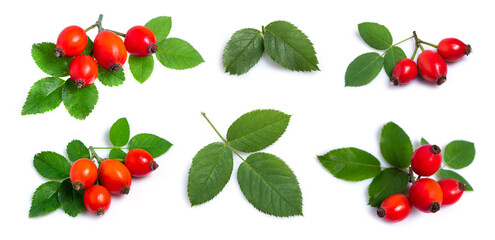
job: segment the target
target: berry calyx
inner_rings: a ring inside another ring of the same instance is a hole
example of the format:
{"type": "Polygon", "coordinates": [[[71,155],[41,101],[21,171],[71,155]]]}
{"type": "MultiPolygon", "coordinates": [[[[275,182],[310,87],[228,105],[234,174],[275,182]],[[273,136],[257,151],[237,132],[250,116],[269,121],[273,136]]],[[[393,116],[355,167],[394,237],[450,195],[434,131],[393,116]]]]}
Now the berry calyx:
{"type": "Polygon", "coordinates": [[[382,202],[380,206],[377,210],[377,215],[381,218],[385,219],[386,221],[393,222],[399,222],[407,218],[412,210],[411,204],[409,200],[405,195],[401,194],[395,194],[388,197],[382,202]]]}
{"type": "Polygon", "coordinates": [[[107,212],[110,206],[111,202],[111,196],[109,192],[104,186],[98,185],[94,185],[92,186],[86,190],[83,196],[83,201],[85,206],[88,211],[98,216],[102,216],[106,212],[107,212]]]}
{"type": "Polygon", "coordinates": [[[441,40],[437,46],[437,52],[445,61],[450,62],[454,62],[458,61],[466,55],[466,56],[470,54],[471,52],[471,47],[469,44],[467,45],[463,42],[458,39],[454,38],[446,38],[442,40],[441,40]]]}
{"type": "Polygon", "coordinates": [[[85,158],[81,158],[72,164],[70,170],[70,179],[74,189],[78,191],[83,189],[87,189],[95,183],[98,174],[98,170],[94,162],[89,159],[85,158]]]}
{"type": "Polygon", "coordinates": [[[94,57],[99,65],[104,68],[111,71],[118,72],[126,61],[127,59],[127,51],[125,46],[121,38],[116,34],[107,30],[99,32],[95,38],[93,48],[94,57]]]}
{"type": "Polygon", "coordinates": [[[439,184],[435,180],[428,178],[421,178],[412,184],[409,190],[409,198],[413,206],[417,208],[417,209],[426,213],[434,213],[440,210],[443,202],[443,193],[441,188],[439,184]]]}
{"type": "Polygon", "coordinates": [[[153,32],[148,28],[144,26],[134,26],[128,30],[128,31],[125,35],[124,43],[126,48],[130,55],[141,57],[149,56],[154,53],[158,52],[157,42],[156,38],[153,32]]]}
{"type": "Polygon", "coordinates": [[[466,189],[466,185],[463,183],[455,179],[443,179],[439,181],[438,181],[443,193],[443,205],[451,205],[457,202],[461,197],[463,193],[466,189]]]}
{"type": "Polygon", "coordinates": [[[131,149],[127,154],[125,158],[125,165],[129,170],[133,177],[143,177],[147,175],[158,168],[158,164],[154,161],[152,155],[148,152],[142,149],[131,149]]]}
{"type": "Polygon", "coordinates": [[[57,39],[55,51],[55,57],[73,57],[78,55],[82,53],[86,47],[88,40],[86,33],[81,27],[73,25],[74,26],[69,26],[62,30],[57,39]]]}
{"type": "Polygon", "coordinates": [[[112,159],[106,159],[100,163],[98,175],[100,183],[107,188],[110,193],[118,195],[123,194],[127,194],[129,193],[132,180],[132,177],[129,171],[124,164],[116,160],[112,159]]]}
{"type": "Polygon", "coordinates": [[[411,168],[417,175],[422,176],[430,176],[437,172],[441,165],[442,161],[441,149],[436,145],[425,144],[421,146],[414,151],[411,160],[411,168]]]}
{"type": "Polygon", "coordinates": [[[410,82],[416,78],[417,72],[417,67],[416,63],[412,60],[407,58],[405,58],[397,62],[397,63],[394,68],[392,74],[390,78],[390,83],[396,86],[406,84],[410,82]]]}
{"type": "Polygon", "coordinates": [[[98,75],[98,66],[96,62],[93,57],[86,55],[77,55],[71,62],[69,66],[69,74],[71,78],[74,82],[78,88],[80,88],[92,85],[96,79],[98,75]]]}
{"type": "Polygon", "coordinates": [[[431,50],[426,50],[419,54],[417,61],[419,72],[424,79],[435,84],[439,85],[443,84],[446,80],[447,70],[447,66],[445,61],[440,55],[435,52],[431,50]]]}

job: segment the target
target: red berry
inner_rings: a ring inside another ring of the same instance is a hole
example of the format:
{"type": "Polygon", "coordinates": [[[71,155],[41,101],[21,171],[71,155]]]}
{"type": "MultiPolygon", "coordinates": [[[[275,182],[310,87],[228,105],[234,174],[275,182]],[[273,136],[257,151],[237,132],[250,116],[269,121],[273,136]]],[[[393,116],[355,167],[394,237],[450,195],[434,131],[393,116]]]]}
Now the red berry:
{"type": "Polygon", "coordinates": [[[466,185],[463,183],[455,179],[443,179],[439,181],[438,181],[443,193],[443,205],[451,205],[455,203],[459,200],[463,193],[466,189],[466,185]]]}
{"type": "Polygon", "coordinates": [[[78,191],[83,189],[87,189],[95,183],[98,174],[98,170],[94,162],[89,159],[85,158],[81,158],[73,163],[70,169],[70,180],[73,185],[74,189],[78,191]]]}
{"type": "Polygon", "coordinates": [[[158,50],[156,42],[156,38],[153,32],[148,28],[144,26],[135,26],[131,28],[126,32],[124,43],[126,48],[130,55],[141,57],[149,56],[154,53],[158,50]]]}
{"type": "Polygon", "coordinates": [[[132,177],[129,171],[125,166],[125,165],[118,161],[113,159],[106,159],[100,163],[99,170],[99,180],[101,184],[107,188],[110,193],[115,194],[128,194],[129,192],[132,180],[132,177]]]}
{"type": "Polygon", "coordinates": [[[158,164],[154,160],[150,153],[142,149],[131,149],[127,154],[125,158],[125,165],[129,170],[132,176],[137,177],[143,177],[147,175],[152,171],[158,168],[158,164]]]}
{"type": "Polygon", "coordinates": [[[412,184],[409,190],[409,198],[413,206],[422,211],[428,213],[434,213],[438,211],[442,205],[443,201],[443,193],[441,188],[439,184],[435,180],[428,178],[421,178],[412,184]]]}
{"type": "Polygon", "coordinates": [[[419,72],[424,79],[430,82],[435,83],[439,85],[443,84],[446,80],[447,71],[447,67],[446,63],[442,57],[433,51],[429,50],[425,50],[419,55],[417,60],[419,72]]]}
{"type": "Polygon", "coordinates": [[[412,60],[407,58],[404,58],[397,63],[394,68],[390,80],[391,83],[396,86],[409,83],[410,82],[416,78],[417,72],[417,67],[416,63],[412,60]]]}
{"type": "Polygon", "coordinates": [[[471,46],[464,43],[458,39],[454,38],[447,38],[442,40],[441,40],[437,46],[437,51],[440,56],[447,62],[455,62],[459,60],[465,55],[468,56],[471,51],[471,46]]]}
{"type": "Polygon", "coordinates": [[[427,144],[421,146],[415,150],[412,156],[411,161],[411,168],[417,175],[422,176],[430,176],[437,172],[441,165],[442,161],[441,149],[436,145],[431,145],[427,144]]]}
{"type": "Polygon", "coordinates": [[[93,50],[94,56],[98,64],[102,67],[108,70],[117,72],[121,69],[127,58],[127,52],[124,44],[121,38],[116,34],[107,30],[105,30],[98,33],[94,41],[93,50]]]}
{"type": "Polygon", "coordinates": [[[98,66],[96,62],[93,57],[86,55],[78,55],[72,60],[69,66],[69,74],[71,78],[74,82],[78,88],[89,86],[93,84],[97,77],[98,73],[98,66]]]}
{"type": "Polygon", "coordinates": [[[82,53],[86,47],[88,40],[86,33],[81,27],[77,26],[68,26],[59,34],[55,50],[55,57],[73,57],[78,55],[82,53]]]}
{"type": "Polygon", "coordinates": [[[98,185],[94,185],[85,191],[83,198],[84,204],[85,206],[88,211],[99,216],[103,215],[109,209],[111,201],[111,196],[109,192],[104,186],[98,185]]]}
{"type": "Polygon", "coordinates": [[[412,209],[411,204],[409,200],[405,195],[401,194],[395,194],[386,198],[381,204],[380,208],[378,208],[377,213],[378,216],[390,222],[399,222],[405,219],[410,213],[412,209]]]}

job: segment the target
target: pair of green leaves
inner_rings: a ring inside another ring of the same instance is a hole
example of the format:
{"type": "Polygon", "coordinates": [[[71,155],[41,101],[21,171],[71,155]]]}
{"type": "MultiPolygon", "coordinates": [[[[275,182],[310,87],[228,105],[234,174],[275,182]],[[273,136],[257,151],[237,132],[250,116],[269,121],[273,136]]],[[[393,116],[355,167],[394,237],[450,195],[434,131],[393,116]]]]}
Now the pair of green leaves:
{"type": "MultiPolygon", "coordinates": [[[[35,191],[33,195],[31,207],[29,213],[29,217],[35,217],[47,214],[61,207],[65,213],[73,217],[75,217],[85,209],[83,198],[84,191],[78,191],[74,190],[69,178],[70,170],[72,163],[82,158],[92,159],[94,156],[91,155],[89,148],[84,145],[80,140],[73,140],[66,147],[67,158],[57,153],[49,151],[44,151],[39,153],[34,156],[33,165],[39,174],[50,181],[41,184],[35,191]]],[[[136,135],[130,139],[130,131],[128,122],[125,118],[121,118],[112,125],[109,136],[111,141],[114,146],[111,149],[109,158],[123,160],[126,154],[121,148],[128,144],[128,149],[133,149],[138,148],[147,150],[155,159],[168,151],[172,144],[156,135],[144,133],[136,135]]]]}
{"type": "Polygon", "coordinates": [[[261,58],[265,50],[272,60],[279,64],[284,68],[295,71],[315,71],[319,70],[317,57],[312,43],[304,33],[291,23],[284,21],[275,21],[263,27],[261,31],[251,28],[242,29],[234,33],[224,49],[223,58],[223,63],[225,71],[233,75],[240,75],[249,71],[261,58]]]}
{"type": "Polygon", "coordinates": [[[224,142],[214,142],[204,147],[194,156],[189,173],[188,184],[188,196],[192,206],[203,204],[218,195],[230,179],[233,171],[233,152],[240,156],[236,151],[251,153],[240,165],[237,172],[237,180],[244,195],[253,206],[262,212],[275,216],[284,217],[302,215],[302,194],[296,176],[283,160],[274,155],[257,151],[264,149],[278,140],[285,131],[291,116],[277,110],[256,110],[245,114],[232,123],[228,130],[226,139],[219,135],[224,142]]]}
{"type": "Polygon", "coordinates": [[[359,56],[352,61],[347,68],[345,75],[345,86],[362,86],[368,84],[378,75],[383,67],[388,76],[391,76],[394,67],[400,60],[406,58],[406,55],[402,49],[394,44],[392,36],[389,30],[385,26],[375,23],[365,22],[358,24],[358,28],[361,38],[370,46],[378,50],[386,50],[383,58],[379,53],[373,52],[365,53],[359,56]]]}
{"type": "MultiPolygon", "coordinates": [[[[382,155],[385,160],[391,167],[387,168],[382,168],[380,161],[373,155],[360,149],[350,147],[333,150],[325,154],[317,157],[321,164],[334,176],[341,179],[351,181],[358,181],[373,178],[368,190],[369,200],[368,204],[375,207],[379,206],[384,199],[392,194],[401,193],[406,189],[409,181],[409,175],[406,170],[410,165],[413,152],[413,146],[409,137],[402,128],[393,122],[389,122],[382,128],[380,140],[380,150],[382,155]]],[[[443,156],[446,165],[455,169],[459,169],[467,166],[473,161],[475,152],[473,143],[465,141],[458,140],[450,143],[445,147],[445,152],[443,156]]],[[[466,180],[456,173],[442,168],[438,173],[441,178],[454,178],[466,184],[469,191],[473,189],[466,180]]],[[[421,144],[427,144],[426,140],[422,139],[421,144]]]]}
{"type": "MultiPolygon", "coordinates": [[[[47,42],[33,44],[31,52],[34,61],[41,70],[51,76],[42,79],[34,83],[29,92],[25,103],[20,114],[25,115],[44,113],[55,109],[63,102],[65,107],[71,116],[77,119],[83,120],[92,112],[97,102],[99,97],[97,88],[95,84],[82,88],[77,88],[71,79],[64,80],[63,77],[69,76],[69,64],[73,58],[57,58],[54,54],[55,44],[47,42]]],[[[168,68],[180,70],[187,69],[197,66],[204,61],[201,55],[187,42],[178,38],[167,38],[171,28],[171,17],[162,16],[150,20],[145,26],[152,30],[157,40],[158,50],[156,56],[159,62],[164,66],[168,68]]],[[[151,76],[154,66],[154,61],[153,56],[139,57],[129,55],[129,68],[133,76],[138,82],[143,83],[151,76]]],[[[111,87],[118,86],[124,83],[125,79],[124,69],[115,72],[99,67],[98,72],[98,79],[103,85],[111,87]]],[[[88,38],[88,44],[82,54],[88,55],[92,55],[93,44],[92,40],[88,38]]]]}

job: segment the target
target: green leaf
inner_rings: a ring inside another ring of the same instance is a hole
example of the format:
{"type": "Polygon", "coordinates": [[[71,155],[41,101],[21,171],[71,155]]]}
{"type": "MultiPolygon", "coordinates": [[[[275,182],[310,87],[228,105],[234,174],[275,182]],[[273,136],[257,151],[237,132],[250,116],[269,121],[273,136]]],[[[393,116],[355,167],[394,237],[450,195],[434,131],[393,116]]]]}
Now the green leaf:
{"type": "Polygon", "coordinates": [[[386,161],[395,167],[400,168],[406,168],[410,165],[413,152],[413,147],[410,139],[408,135],[399,126],[392,122],[388,122],[382,129],[380,141],[380,148],[382,155],[386,161]]]}
{"type": "Polygon", "coordinates": [[[120,159],[124,160],[126,156],[126,151],[125,153],[122,149],[118,148],[114,148],[110,150],[109,157],[110,159],[114,159],[119,160],[120,159]]]}
{"type": "Polygon", "coordinates": [[[473,189],[472,187],[462,176],[455,172],[450,170],[440,169],[439,173],[441,177],[441,179],[455,179],[465,184],[466,186],[466,191],[473,191],[473,189]]]}
{"type": "Polygon", "coordinates": [[[474,143],[466,141],[461,140],[451,141],[445,148],[444,155],[444,160],[448,166],[454,169],[460,169],[465,167],[471,164],[474,159],[475,155],[475,148],[474,143]]]}
{"type": "Polygon", "coordinates": [[[381,169],[379,160],[372,155],[360,149],[349,147],[351,148],[343,148],[330,151],[324,155],[318,156],[320,162],[331,174],[340,179],[351,181],[359,181],[374,177],[380,173],[381,169]]]}
{"type": "Polygon", "coordinates": [[[201,149],[194,157],[189,173],[187,190],[188,188],[188,196],[192,206],[198,205],[206,202],[212,199],[220,193],[230,179],[233,169],[233,154],[226,144],[218,142],[207,145],[201,149]]]}
{"type": "Polygon", "coordinates": [[[379,54],[374,52],[369,52],[371,53],[366,53],[359,56],[352,61],[347,68],[345,75],[345,86],[362,86],[367,84],[373,80],[378,74],[381,70],[383,66],[384,60],[379,54]]]}
{"type": "Polygon", "coordinates": [[[152,134],[142,133],[143,134],[134,135],[129,142],[129,149],[135,149],[137,148],[145,150],[149,152],[152,156],[154,158],[158,157],[168,151],[172,144],[166,140],[157,136],[152,134]]]}
{"type": "Polygon", "coordinates": [[[425,145],[430,143],[426,140],[427,139],[422,138],[421,137],[421,142],[420,140],[421,145],[425,145]]]}
{"type": "Polygon", "coordinates": [[[75,191],[71,183],[70,179],[65,179],[61,184],[60,188],[58,192],[58,201],[61,207],[65,213],[73,217],[75,217],[80,213],[86,209],[84,204],[83,197],[83,191],[75,191]]]}
{"type": "Polygon", "coordinates": [[[232,75],[240,75],[245,73],[249,71],[259,60],[262,57],[264,49],[263,42],[263,38],[259,30],[250,28],[245,28],[247,29],[242,29],[234,33],[229,41],[226,45],[223,54],[223,64],[225,68],[225,72],[228,72],[232,75]]]}
{"type": "Polygon", "coordinates": [[[143,83],[150,77],[153,71],[154,65],[154,61],[153,56],[141,57],[130,55],[129,60],[129,67],[133,76],[138,82],[143,83]]]}
{"type": "Polygon", "coordinates": [[[57,153],[48,151],[44,151],[35,155],[34,158],[33,165],[40,175],[48,179],[56,180],[68,178],[71,165],[67,159],[63,156],[57,153]]]}
{"type": "Polygon", "coordinates": [[[165,16],[161,16],[152,19],[145,24],[145,26],[151,30],[155,35],[157,42],[160,42],[166,39],[171,29],[172,23],[171,17],[165,16]]]}
{"type": "Polygon", "coordinates": [[[55,57],[55,49],[56,45],[54,43],[46,42],[36,43],[32,45],[31,54],[35,62],[40,69],[47,74],[52,76],[59,77],[64,77],[69,75],[69,65],[72,59],[73,58],[59,58],[55,57]]]}
{"type": "Polygon", "coordinates": [[[65,81],[59,78],[53,77],[48,77],[40,80],[35,83],[31,88],[29,92],[25,103],[20,114],[25,115],[34,114],[47,112],[52,110],[58,107],[62,101],[62,87],[65,83],[65,81]]]}
{"type": "Polygon", "coordinates": [[[117,147],[122,147],[126,145],[129,140],[130,136],[130,129],[129,124],[126,118],[120,118],[113,124],[110,130],[109,135],[110,140],[113,145],[117,147]]]}
{"type": "Polygon", "coordinates": [[[375,177],[370,185],[368,190],[369,200],[368,205],[375,207],[379,207],[383,200],[390,196],[394,194],[402,193],[406,188],[408,184],[408,174],[398,169],[394,168],[387,168],[381,172],[375,177]]]}
{"type": "Polygon", "coordinates": [[[96,86],[93,84],[89,86],[81,88],[77,88],[73,81],[70,79],[68,79],[62,91],[62,99],[65,106],[70,115],[77,119],[83,120],[92,112],[98,100],[98,92],[96,86]]]}
{"type": "Polygon", "coordinates": [[[393,42],[392,36],[388,29],[384,26],[376,23],[366,22],[358,24],[358,29],[361,36],[364,41],[370,46],[376,49],[380,50],[384,50],[392,46],[393,42]]]}
{"type": "Polygon", "coordinates": [[[30,218],[39,216],[47,214],[54,211],[60,207],[58,200],[58,192],[61,184],[55,181],[51,181],[42,184],[36,189],[33,195],[29,215],[30,218]]]}
{"type": "Polygon", "coordinates": [[[187,42],[181,39],[175,38],[168,38],[158,43],[158,51],[156,54],[157,59],[159,60],[162,65],[168,68],[179,70],[182,70],[192,68],[200,64],[204,61],[201,55],[187,42]]]}
{"type": "Polygon", "coordinates": [[[287,164],[282,160],[276,156],[265,153],[254,153],[247,158],[239,167],[237,176],[240,187],[243,193],[247,199],[254,207],[262,212],[275,216],[284,217],[299,215],[303,216],[302,205],[302,195],[297,178],[287,164]]]}
{"type": "Polygon", "coordinates": [[[232,147],[240,151],[247,152],[253,152],[261,150],[267,147],[277,141],[285,131],[288,125],[291,116],[276,110],[254,110],[243,115],[236,120],[229,128],[227,134],[227,140],[232,147]]]}
{"type": "Polygon", "coordinates": [[[264,46],[269,56],[276,62],[285,68],[297,71],[315,71],[319,70],[318,63],[315,50],[312,43],[305,34],[294,25],[285,21],[276,21],[267,25],[264,29],[264,46]]]}
{"type": "Polygon", "coordinates": [[[88,36],[88,40],[87,45],[85,49],[81,54],[82,55],[87,55],[91,56],[92,55],[93,47],[93,42],[88,36]]]}
{"type": "Polygon", "coordinates": [[[74,162],[82,158],[86,158],[89,159],[90,157],[90,153],[88,148],[79,140],[72,140],[67,146],[67,153],[70,161],[73,162],[74,162]]]}
{"type": "Polygon", "coordinates": [[[99,80],[103,85],[111,87],[118,86],[124,83],[125,79],[125,75],[122,67],[118,72],[110,71],[100,66],[98,68],[98,77],[97,77],[99,80]]]}
{"type": "Polygon", "coordinates": [[[384,67],[385,71],[389,77],[391,76],[394,68],[397,63],[401,60],[407,57],[403,50],[399,47],[395,46],[392,46],[387,52],[384,57],[384,67]]]}

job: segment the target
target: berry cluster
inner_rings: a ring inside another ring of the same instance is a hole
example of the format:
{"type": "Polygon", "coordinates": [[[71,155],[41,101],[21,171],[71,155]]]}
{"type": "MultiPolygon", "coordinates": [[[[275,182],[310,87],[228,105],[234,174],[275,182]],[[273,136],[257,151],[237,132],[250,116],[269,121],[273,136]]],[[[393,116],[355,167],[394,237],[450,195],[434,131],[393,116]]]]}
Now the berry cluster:
{"type": "Polygon", "coordinates": [[[99,32],[94,39],[93,50],[93,56],[82,54],[88,43],[88,38],[85,30],[78,26],[71,26],[67,27],[59,34],[56,45],[55,52],[55,57],[65,57],[70,58],[74,57],[71,61],[69,67],[69,75],[78,88],[89,86],[94,83],[98,75],[98,65],[110,71],[118,72],[127,60],[127,51],[131,56],[142,57],[150,56],[158,50],[156,37],[150,29],[144,26],[135,26],[129,29],[125,35],[111,30],[103,30],[100,23],[99,27],[99,32]],[[123,41],[119,35],[125,37],[123,41]]]}
{"type": "Polygon", "coordinates": [[[441,149],[436,145],[425,144],[415,150],[411,159],[411,170],[418,175],[418,180],[414,181],[409,189],[408,197],[403,194],[393,194],[385,199],[377,210],[377,215],[386,220],[392,222],[398,222],[403,220],[409,215],[412,210],[412,206],[425,213],[434,213],[440,210],[440,207],[454,204],[458,201],[466,189],[466,185],[458,180],[449,178],[436,181],[430,178],[420,178],[423,177],[428,177],[436,173],[440,168],[442,161],[441,149]]]}
{"type": "Polygon", "coordinates": [[[97,215],[103,215],[109,208],[111,200],[111,194],[120,195],[129,193],[132,180],[132,177],[143,177],[158,168],[158,164],[153,159],[150,153],[142,149],[132,149],[127,154],[123,163],[114,159],[106,159],[100,162],[98,168],[92,160],[86,158],[82,158],[74,162],[70,169],[70,180],[73,186],[76,191],[85,190],[83,198],[85,207],[88,211],[97,215]],[[98,180],[99,184],[95,184],[98,180]]]}
{"type": "Polygon", "coordinates": [[[413,32],[414,38],[416,42],[416,48],[411,59],[405,58],[398,61],[394,68],[390,77],[390,83],[396,86],[409,83],[417,77],[418,70],[423,79],[427,80],[429,82],[439,85],[443,84],[446,80],[447,70],[447,66],[446,62],[455,62],[460,60],[464,55],[468,55],[471,51],[471,46],[464,43],[460,40],[455,38],[446,38],[442,40],[436,45],[420,40],[417,36],[415,32],[413,32]],[[437,49],[437,53],[431,50],[424,50],[422,43],[429,45],[437,49]],[[417,64],[414,60],[418,48],[420,48],[422,52],[418,55],[417,64]]]}

